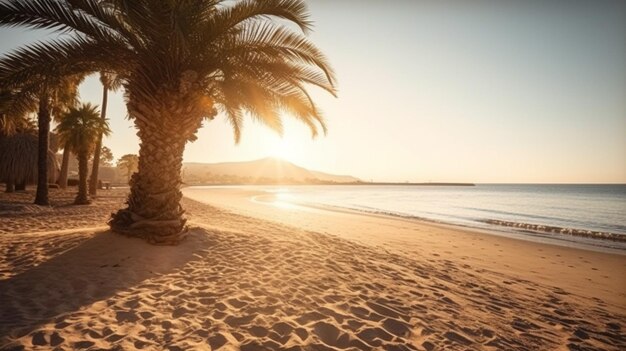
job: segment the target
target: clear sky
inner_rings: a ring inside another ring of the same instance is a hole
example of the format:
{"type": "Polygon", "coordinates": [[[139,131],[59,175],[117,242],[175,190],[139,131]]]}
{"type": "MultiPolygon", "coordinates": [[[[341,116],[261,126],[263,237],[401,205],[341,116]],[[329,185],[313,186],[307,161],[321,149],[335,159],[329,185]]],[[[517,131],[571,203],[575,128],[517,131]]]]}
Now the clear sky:
{"type": "MultiPolygon", "coordinates": [[[[341,1],[313,0],[309,4],[316,31],[310,37],[329,57],[338,75],[339,99],[316,91],[312,93],[325,113],[329,128],[328,136],[312,139],[306,126],[287,120],[283,139],[251,120],[246,121],[241,143],[235,146],[230,127],[222,116],[207,124],[199,133],[199,140],[188,145],[184,158],[186,162],[217,162],[250,160],[270,156],[281,156],[307,168],[334,173],[354,175],[364,180],[391,181],[546,182],[626,182],[626,1],[341,1]]],[[[110,98],[109,111],[113,132],[105,141],[116,157],[139,150],[132,123],[127,120],[122,97],[119,92],[110,98]]],[[[0,28],[0,53],[37,38],[36,33],[0,28]]],[[[96,79],[89,79],[81,89],[81,99],[100,104],[101,88],[96,79]]]]}

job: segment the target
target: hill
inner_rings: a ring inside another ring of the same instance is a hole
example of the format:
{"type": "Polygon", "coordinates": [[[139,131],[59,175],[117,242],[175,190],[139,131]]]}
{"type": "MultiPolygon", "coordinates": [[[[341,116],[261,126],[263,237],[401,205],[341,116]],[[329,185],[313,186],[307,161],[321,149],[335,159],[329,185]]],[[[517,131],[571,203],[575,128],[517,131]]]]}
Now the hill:
{"type": "Polygon", "coordinates": [[[297,184],[304,183],[308,184],[339,183],[351,183],[360,181],[356,177],[332,174],[310,170],[281,159],[269,157],[257,160],[242,162],[212,163],[183,163],[183,180],[189,184],[274,184],[278,183],[293,184],[297,184]]]}

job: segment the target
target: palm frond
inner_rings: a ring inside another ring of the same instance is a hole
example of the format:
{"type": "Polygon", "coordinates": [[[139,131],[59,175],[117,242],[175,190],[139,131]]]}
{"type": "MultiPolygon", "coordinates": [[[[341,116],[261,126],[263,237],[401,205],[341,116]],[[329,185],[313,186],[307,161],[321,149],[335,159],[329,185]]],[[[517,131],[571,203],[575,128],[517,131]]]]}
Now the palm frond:
{"type": "Polygon", "coordinates": [[[300,62],[304,64],[315,66],[323,71],[330,86],[334,85],[335,80],[335,75],[327,59],[323,53],[305,37],[288,29],[269,22],[255,22],[247,26],[230,41],[225,41],[222,47],[220,47],[223,59],[227,60],[243,62],[258,57],[275,60],[279,59],[300,62]]]}
{"type": "Polygon", "coordinates": [[[91,15],[94,21],[98,21],[101,25],[106,26],[119,33],[119,39],[127,43],[132,47],[137,49],[143,47],[144,42],[136,29],[129,25],[126,19],[125,13],[120,8],[115,1],[91,0],[68,0],[68,2],[75,10],[79,10],[89,15],[91,15]]]}
{"type": "Polygon", "coordinates": [[[125,50],[121,50],[117,47],[107,47],[100,43],[81,38],[74,38],[70,39],[60,39],[34,43],[7,54],[0,59],[0,81],[3,88],[11,88],[20,87],[30,83],[39,83],[44,82],[46,78],[61,77],[65,75],[84,74],[104,70],[124,71],[133,64],[132,55],[125,50]],[[118,60],[111,60],[111,55],[115,55],[118,60]]]}
{"type": "Polygon", "coordinates": [[[3,120],[2,125],[0,128],[6,135],[16,131],[21,126],[23,121],[28,119],[28,114],[37,110],[37,96],[32,91],[24,90],[4,90],[0,92],[0,114],[3,120]]]}
{"type": "MultiPolygon", "coordinates": [[[[124,41],[124,37],[111,28],[103,23],[95,17],[79,9],[75,8],[65,1],[29,0],[5,0],[0,3],[0,26],[18,27],[25,27],[37,29],[47,29],[67,33],[76,32],[96,40],[104,42],[113,42],[117,43],[124,41]]],[[[85,0],[75,3],[83,3],[85,9],[95,10],[98,6],[94,3],[89,4],[85,0]]],[[[102,9],[98,14],[101,18],[106,19],[113,20],[114,16],[108,16],[102,9]]]]}
{"type": "Polygon", "coordinates": [[[61,118],[62,114],[66,112],[69,108],[74,107],[79,104],[79,92],[78,88],[84,79],[85,75],[80,74],[76,75],[66,76],[59,80],[58,83],[48,88],[51,99],[51,113],[54,119],[58,122],[61,118]]]}
{"type": "Polygon", "coordinates": [[[261,19],[269,17],[274,17],[289,21],[298,26],[304,33],[308,33],[312,27],[312,23],[309,19],[309,16],[305,2],[300,0],[246,0],[237,2],[231,6],[226,6],[213,13],[213,15],[207,23],[206,32],[211,34],[212,39],[229,32],[238,27],[248,24],[249,20],[261,19]]]}
{"type": "Polygon", "coordinates": [[[223,111],[226,115],[228,121],[232,127],[234,135],[235,143],[237,144],[240,142],[243,125],[243,119],[244,121],[242,110],[236,107],[231,106],[228,104],[222,104],[223,111]]]}
{"type": "MultiPolygon", "coordinates": [[[[254,82],[250,81],[232,79],[228,79],[223,82],[220,90],[222,94],[217,100],[220,104],[234,110],[247,111],[256,120],[282,135],[283,127],[280,115],[273,101],[272,94],[268,91],[254,82]]],[[[241,131],[241,122],[237,126],[241,131]]]]}
{"type": "Polygon", "coordinates": [[[100,135],[110,135],[110,130],[107,121],[101,118],[96,106],[89,103],[85,103],[78,107],[71,107],[64,115],[61,119],[55,130],[58,134],[61,145],[68,145],[74,153],[78,154],[81,152],[90,152],[96,144],[100,135]]]}
{"type": "Polygon", "coordinates": [[[59,39],[30,44],[0,58],[0,87],[24,91],[44,91],[60,100],[62,91],[53,92],[52,87],[60,88],[64,76],[99,72],[105,87],[115,87],[114,81],[124,85],[124,94],[131,117],[140,128],[157,128],[165,126],[185,130],[182,134],[190,141],[203,118],[212,117],[217,109],[226,116],[233,127],[236,141],[240,138],[246,113],[281,134],[282,130],[282,114],[290,115],[308,125],[315,136],[319,129],[326,130],[322,115],[306,90],[312,85],[336,95],[335,75],[326,57],[306,36],[312,25],[304,0],[183,0],[175,1],[127,0],[0,0],[0,26],[15,26],[55,30],[68,34],[59,39]],[[168,113],[184,109],[165,106],[171,102],[185,106],[183,115],[168,113]]]}
{"type": "Polygon", "coordinates": [[[111,72],[100,72],[99,79],[104,88],[112,91],[116,91],[121,88],[122,85],[124,81],[122,78],[122,76],[111,72]]]}

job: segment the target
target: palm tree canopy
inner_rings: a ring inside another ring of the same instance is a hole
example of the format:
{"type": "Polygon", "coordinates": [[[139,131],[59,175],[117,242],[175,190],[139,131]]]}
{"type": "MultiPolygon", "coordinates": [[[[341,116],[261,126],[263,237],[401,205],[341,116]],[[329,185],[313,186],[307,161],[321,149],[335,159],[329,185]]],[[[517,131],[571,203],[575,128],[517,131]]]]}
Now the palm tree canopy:
{"type": "Polygon", "coordinates": [[[37,110],[37,103],[35,96],[31,94],[23,94],[19,91],[15,90],[2,90],[0,93],[0,135],[10,135],[25,131],[31,131],[35,129],[34,123],[30,117],[29,119],[29,114],[37,110]]]}
{"type": "Polygon", "coordinates": [[[78,88],[84,79],[84,75],[77,74],[65,76],[58,80],[54,86],[50,87],[51,114],[56,122],[60,122],[61,117],[72,107],[78,106],[79,100],[79,93],[78,88]]]}
{"type": "Polygon", "coordinates": [[[130,174],[137,171],[139,160],[138,161],[138,156],[134,154],[127,154],[120,157],[120,158],[117,162],[116,166],[119,168],[123,168],[126,169],[127,173],[130,174]]]}
{"type": "Polygon", "coordinates": [[[61,143],[70,147],[71,151],[77,154],[86,153],[90,153],[96,144],[100,134],[109,135],[110,131],[107,121],[100,118],[97,108],[89,103],[85,103],[78,107],[72,107],[64,115],[56,128],[61,143]]]}
{"type": "Polygon", "coordinates": [[[114,73],[108,72],[100,72],[99,79],[104,88],[108,90],[116,91],[122,87],[123,82],[121,76],[114,73]]]}
{"type": "Polygon", "coordinates": [[[233,126],[236,140],[240,137],[245,112],[278,132],[282,132],[281,113],[285,112],[307,124],[314,135],[321,129],[327,131],[323,118],[307,91],[308,85],[317,86],[335,95],[334,74],[325,57],[306,37],[311,25],[304,0],[168,0],[164,1],[142,0],[0,0],[0,26],[15,26],[53,30],[67,34],[59,39],[50,39],[18,49],[0,59],[0,80],[5,87],[18,87],[26,81],[38,80],[51,74],[84,74],[98,72],[110,72],[118,75],[125,91],[130,117],[139,126],[175,128],[186,140],[193,140],[202,118],[212,118],[219,112],[223,112],[233,126]],[[173,117],[154,114],[152,106],[165,106],[173,95],[187,107],[183,110],[173,108],[173,117]],[[272,22],[271,18],[279,18],[283,22],[272,22]],[[296,26],[281,25],[287,21],[296,26]]]}
{"type": "MultiPolygon", "coordinates": [[[[42,87],[35,82],[29,81],[16,88],[0,90],[0,133],[9,134],[14,133],[25,128],[32,126],[32,121],[28,115],[37,111],[38,107],[38,100],[43,97],[41,96],[42,87]]],[[[51,114],[58,123],[61,115],[70,107],[75,106],[78,102],[78,87],[84,78],[82,75],[59,76],[55,80],[49,78],[47,83],[54,83],[46,87],[48,100],[49,98],[51,114]]]]}

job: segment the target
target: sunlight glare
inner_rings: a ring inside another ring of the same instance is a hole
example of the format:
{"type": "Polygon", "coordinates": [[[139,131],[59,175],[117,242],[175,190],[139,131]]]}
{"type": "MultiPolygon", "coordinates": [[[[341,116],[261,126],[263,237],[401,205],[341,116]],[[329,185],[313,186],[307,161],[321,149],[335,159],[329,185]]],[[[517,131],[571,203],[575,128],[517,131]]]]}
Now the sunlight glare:
{"type": "Polygon", "coordinates": [[[284,209],[295,209],[295,205],[291,202],[294,200],[294,196],[288,192],[290,191],[286,188],[282,188],[272,192],[274,195],[274,201],[272,201],[272,204],[277,207],[284,209]]]}
{"type": "Polygon", "coordinates": [[[284,138],[276,138],[273,142],[269,148],[269,156],[272,157],[281,159],[293,162],[296,155],[296,151],[294,147],[284,138]]]}

